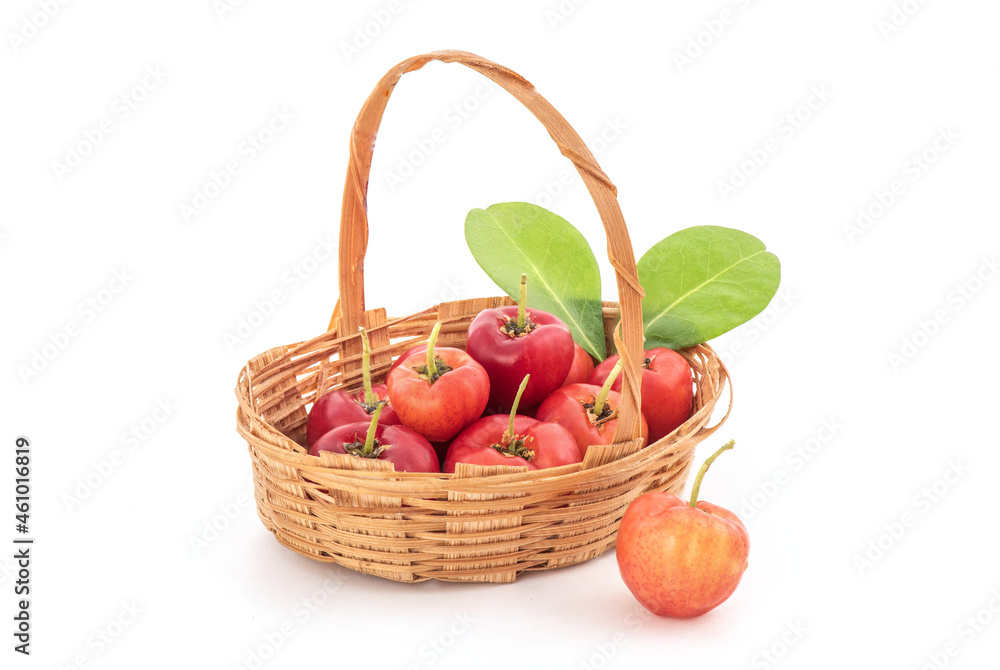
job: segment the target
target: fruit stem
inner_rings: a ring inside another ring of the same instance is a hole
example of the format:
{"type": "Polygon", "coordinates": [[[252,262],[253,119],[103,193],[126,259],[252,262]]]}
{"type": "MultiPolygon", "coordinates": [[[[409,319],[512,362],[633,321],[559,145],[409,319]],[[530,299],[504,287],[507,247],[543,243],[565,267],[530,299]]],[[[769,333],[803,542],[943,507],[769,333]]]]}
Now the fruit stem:
{"type": "Polygon", "coordinates": [[[520,283],[520,290],[518,306],[517,320],[516,324],[518,329],[524,329],[526,322],[526,306],[527,284],[527,275],[522,272],[520,283]]]}
{"type": "Polygon", "coordinates": [[[441,322],[437,322],[434,326],[429,339],[427,347],[427,353],[426,360],[428,377],[433,381],[439,373],[434,361],[435,357],[434,350],[441,327],[441,322]]]}
{"type": "Polygon", "coordinates": [[[363,345],[362,360],[362,365],[364,392],[364,402],[366,406],[371,407],[376,403],[377,399],[372,389],[370,370],[370,365],[371,351],[370,344],[364,329],[361,329],[361,336],[363,345]]]}
{"type": "Polygon", "coordinates": [[[370,456],[374,449],[374,443],[380,415],[385,404],[384,402],[379,402],[374,413],[373,413],[366,437],[364,448],[364,452],[365,456],[370,456]]]}
{"type": "Polygon", "coordinates": [[[734,440],[731,440],[710,456],[706,460],[697,474],[693,484],[691,496],[689,503],[689,507],[696,507],[698,494],[702,480],[709,467],[721,453],[734,447],[734,440]]]}
{"type": "Polygon", "coordinates": [[[531,374],[526,374],[519,387],[513,403],[509,421],[509,433],[512,437],[514,434],[514,422],[520,399],[528,383],[531,374]]]}
{"type": "Polygon", "coordinates": [[[593,412],[596,416],[600,416],[604,409],[609,393],[614,382],[620,373],[622,369],[621,363],[619,361],[612,370],[602,387],[595,401],[593,412]]]}

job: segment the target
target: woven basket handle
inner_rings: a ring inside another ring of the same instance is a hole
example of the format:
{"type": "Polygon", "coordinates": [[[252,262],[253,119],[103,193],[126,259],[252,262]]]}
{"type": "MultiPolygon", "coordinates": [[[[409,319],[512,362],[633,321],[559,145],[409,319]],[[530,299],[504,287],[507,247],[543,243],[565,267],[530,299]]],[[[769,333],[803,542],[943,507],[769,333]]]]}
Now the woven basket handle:
{"type": "MultiPolygon", "coordinates": [[[[623,396],[615,442],[622,442],[639,437],[639,387],[637,363],[643,358],[643,340],[641,310],[642,289],[638,280],[635,259],[625,222],[616,198],[616,188],[601,169],[583,140],[550,103],[537,93],[533,85],[515,72],[488,60],[467,52],[446,50],[416,56],[400,62],[381,79],[362,107],[352,130],[348,168],[343,199],[339,251],[339,265],[341,334],[355,333],[365,322],[364,280],[363,273],[368,235],[367,207],[366,202],[375,138],[391,92],[402,75],[419,69],[433,60],[460,63],[486,76],[508,91],[530,111],[545,127],[563,155],[572,161],[590,192],[602,220],[607,236],[608,257],[616,273],[621,319],[620,334],[616,331],[614,340],[622,356],[623,396]]],[[[345,342],[346,355],[360,353],[360,341],[345,342]]]]}

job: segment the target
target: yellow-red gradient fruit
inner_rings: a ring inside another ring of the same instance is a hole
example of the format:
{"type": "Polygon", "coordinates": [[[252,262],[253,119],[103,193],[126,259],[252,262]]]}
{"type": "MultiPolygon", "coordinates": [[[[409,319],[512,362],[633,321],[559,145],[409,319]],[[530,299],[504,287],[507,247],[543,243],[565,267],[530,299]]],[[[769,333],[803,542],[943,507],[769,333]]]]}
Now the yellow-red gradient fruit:
{"type": "Polygon", "coordinates": [[[738,517],[726,509],[701,500],[694,508],[673,493],[645,493],[631,503],[624,514],[618,533],[616,553],[621,576],[628,588],[645,608],[657,615],[683,618],[699,616],[721,604],[735,591],[748,565],[749,539],[746,529],[738,517]]]}

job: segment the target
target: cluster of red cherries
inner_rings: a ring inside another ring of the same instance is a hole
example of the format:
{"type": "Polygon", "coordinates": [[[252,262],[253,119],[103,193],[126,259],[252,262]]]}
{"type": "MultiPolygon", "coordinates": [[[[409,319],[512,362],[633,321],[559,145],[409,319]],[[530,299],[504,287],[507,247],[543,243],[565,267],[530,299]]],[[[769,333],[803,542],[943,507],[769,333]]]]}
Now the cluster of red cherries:
{"type": "MultiPolygon", "coordinates": [[[[441,324],[436,324],[426,345],[415,346],[394,361],[383,384],[372,385],[369,370],[370,346],[363,332],[363,389],[355,391],[335,390],[324,394],[310,409],[306,434],[312,456],[324,451],[390,461],[398,472],[454,472],[457,464],[525,466],[532,470],[582,462],[589,446],[612,443],[618,421],[621,386],[619,356],[615,354],[596,366],[588,353],[574,342],[569,328],[553,314],[525,307],[524,277],[519,305],[481,311],[469,325],[465,348],[435,347],[441,324]]],[[[665,347],[646,350],[641,373],[641,430],[644,446],[666,436],[690,417],[693,397],[692,369],[683,356],[665,347]]]]}

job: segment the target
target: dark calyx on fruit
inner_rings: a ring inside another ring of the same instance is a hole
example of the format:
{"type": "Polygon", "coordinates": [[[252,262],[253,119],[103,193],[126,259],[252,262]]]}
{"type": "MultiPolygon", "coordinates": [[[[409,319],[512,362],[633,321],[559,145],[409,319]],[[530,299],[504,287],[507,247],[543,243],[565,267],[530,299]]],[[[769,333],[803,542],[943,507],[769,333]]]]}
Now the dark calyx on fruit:
{"type": "Polygon", "coordinates": [[[494,449],[501,454],[510,457],[520,457],[529,462],[534,459],[536,453],[532,450],[527,448],[527,444],[535,439],[530,436],[523,436],[511,434],[510,430],[504,430],[499,443],[489,445],[494,449]]]}
{"type": "Polygon", "coordinates": [[[380,405],[384,404],[384,401],[378,400],[377,396],[375,396],[376,401],[370,404],[365,402],[364,394],[361,394],[361,397],[355,401],[366,413],[370,415],[373,414],[380,405]]]}
{"type": "Polygon", "coordinates": [[[350,455],[363,458],[378,458],[384,452],[392,446],[388,444],[381,444],[377,438],[373,439],[371,448],[369,450],[366,446],[365,440],[355,434],[355,441],[351,443],[344,443],[345,452],[350,455]]]}
{"type": "Polygon", "coordinates": [[[431,383],[434,382],[446,373],[452,371],[453,368],[445,364],[443,360],[440,356],[434,356],[435,368],[434,372],[429,372],[427,364],[419,366],[413,368],[420,377],[431,383]]]}
{"type": "Polygon", "coordinates": [[[500,322],[500,332],[512,338],[517,337],[523,337],[532,331],[537,327],[535,323],[526,318],[522,326],[518,325],[517,319],[508,317],[502,314],[497,317],[500,322]]]}
{"type": "Polygon", "coordinates": [[[612,409],[610,403],[604,402],[602,409],[598,413],[595,408],[596,398],[588,402],[581,402],[587,413],[592,425],[600,425],[617,417],[618,413],[617,408],[612,409]]]}

